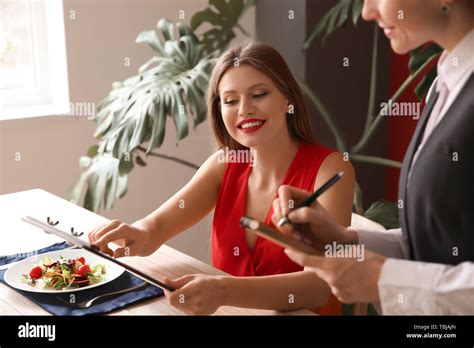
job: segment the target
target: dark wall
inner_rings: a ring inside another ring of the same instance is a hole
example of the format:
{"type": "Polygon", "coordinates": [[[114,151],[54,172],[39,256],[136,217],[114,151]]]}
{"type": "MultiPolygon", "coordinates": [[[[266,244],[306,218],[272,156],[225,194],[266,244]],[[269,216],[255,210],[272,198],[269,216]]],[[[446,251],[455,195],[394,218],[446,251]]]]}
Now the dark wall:
{"type": "MultiPolygon", "coordinates": [[[[314,41],[306,54],[306,79],[308,83],[321,99],[335,120],[349,148],[358,142],[365,126],[365,122],[368,106],[374,27],[374,23],[368,23],[360,19],[356,28],[351,22],[333,32],[326,40],[322,48],[319,42],[314,41]],[[349,67],[343,67],[343,60],[346,56],[349,60],[349,67]]],[[[377,165],[352,161],[356,170],[357,180],[364,192],[364,206],[366,210],[371,203],[385,196],[385,168],[377,165]]],[[[375,113],[379,110],[378,106],[387,98],[388,88],[390,49],[388,40],[379,31],[378,46],[378,62],[376,104],[375,113]]],[[[306,4],[306,25],[308,36],[319,20],[337,1],[333,0],[316,1],[308,0],[306,4]]],[[[368,155],[385,157],[387,152],[387,137],[386,122],[383,121],[364,152],[368,155]]],[[[323,120],[314,108],[312,109],[314,129],[318,138],[324,144],[335,146],[335,141],[323,120]]]]}

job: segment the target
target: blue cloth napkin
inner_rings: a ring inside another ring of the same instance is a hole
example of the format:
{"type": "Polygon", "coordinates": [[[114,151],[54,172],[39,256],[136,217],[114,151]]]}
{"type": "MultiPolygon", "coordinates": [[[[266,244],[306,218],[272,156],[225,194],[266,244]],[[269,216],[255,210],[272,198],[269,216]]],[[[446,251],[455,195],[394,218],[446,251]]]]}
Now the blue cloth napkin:
{"type": "MultiPolygon", "coordinates": [[[[71,294],[74,294],[76,303],[87,300],[99,295],[132,287],[143,283],[143,280],[126,271],[120,277],[106,284],[87,290],[60,294],[42,293],[38,293],[16,290],[24,296],[34,302],[47,311],[55,315],[63,315],[80,316],[85,315],[107,313],[133,303],[137,303],[144,300],[164,295],[163,290],[151,284],[140,290],[120,295],[109,297],[99,301],[89,308],[85,309],[81,309],[75,308],[57,299],[57,295],[61,297],[66,301],[69,301],[71,294]]],[[[2,265],[17,261],[39,254],[47,252],[61,250],[72,246],[66,242],[61,242],[48,247],[27,253],[5,256],[0,256],[0,265],[2,265]]],[[[4,274],[7,270],[0,270],[0,281],[4,283],[4,274]]]]}

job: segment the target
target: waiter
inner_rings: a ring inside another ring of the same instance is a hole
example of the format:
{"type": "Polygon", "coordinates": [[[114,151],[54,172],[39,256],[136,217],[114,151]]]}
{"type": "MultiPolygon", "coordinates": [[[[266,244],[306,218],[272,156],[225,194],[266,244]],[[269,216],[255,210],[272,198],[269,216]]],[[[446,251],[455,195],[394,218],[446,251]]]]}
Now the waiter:
{"type": "MultiPolygon", "coordinates": [[[[297,263],[309,267],[328,283],[335,296],[344,303],[365,302],[379,303],[382,314],[474,314],[474,63],[474,0],[410,0],[365,0],[361,16],[366,20],[376,20],[390,41],[392,49],[397,53],[403,54],[428,42],[435,42],[444,49],[437,66],[438,76],[427,95],[427,102],[404,159],[399,184],[399,213],[401,228],[380,232],[344,228],[336,224],[316,201],[311,207],[288,211],[289,200],[299,202],[311,194],[285,185],[279,188],[279,198],[273,202],[275,223],[287,213],[292,224],[309,223],[313,234],[325,245],[334,242],[348,244],[363,244],[366,248],[364,259],[310,256],[292,249],[284,249],[288,256],[297,263]]],[[[280,228],[283,233],[292,234],[297,228],[290,223],[280,228]]]]}

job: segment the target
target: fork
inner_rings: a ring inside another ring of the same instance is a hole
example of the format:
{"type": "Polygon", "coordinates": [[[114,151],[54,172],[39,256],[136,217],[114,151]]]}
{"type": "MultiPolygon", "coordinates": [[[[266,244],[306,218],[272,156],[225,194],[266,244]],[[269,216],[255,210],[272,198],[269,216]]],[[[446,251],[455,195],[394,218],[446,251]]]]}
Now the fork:
{"type": "Polygon", "coordinates": [[[128,293],[131,292],[142,289],[148,286],[150,284],[146,282],[144,282],[131,288],[129,288],[117,291],[112,292],[94,297],[94,298],[77,303],[72,303],[66,300],[59,296],[55,297],[62,302],[66,303],[71,306],[76,308],[85,309],[91,307],[94,303],[100,299],[111,296],[128,293]]]}

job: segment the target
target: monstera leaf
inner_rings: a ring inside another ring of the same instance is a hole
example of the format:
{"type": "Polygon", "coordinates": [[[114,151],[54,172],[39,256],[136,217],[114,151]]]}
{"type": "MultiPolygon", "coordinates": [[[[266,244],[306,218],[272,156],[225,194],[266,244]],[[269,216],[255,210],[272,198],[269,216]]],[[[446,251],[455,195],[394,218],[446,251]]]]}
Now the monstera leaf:
{"type": "Polygon", "coordinates": [[[99,104],[96,119],[98,126],[94,136],[104,140],[99,149],[99,153],[108,152],[118,159],[121,154],[131,151],[144,142],[149,142],[147,149],[147,154],[162,144],[164,136],[167,117],[172,119],[176,128],[176,136],[178,141],[182,139],[188,135],[188,116],[192,116],[194,127],[206,119],[205,95],[211,69],[215,59],[213,54],[204,54],[204,47],[199,41],[190,28],[180,23],[176,25],[161,18],[157,26],[164,39],[160,39],[154,31],[147,31],[138,35],[137,43],[146,42],[158,53],[139,69],[139,74],[126,80],[122,83],[115,83],[115,87],[105,99],[99,104]]]}
{"type": "Polygon", "coordinates": [[[212,28],[204,33],[202,41],[205,47],[206,52],[222,51],[235,36],[234,27],[238,27],[245,35],[249,36],[242,27],[238,26],[238,21],[241,16],[247,9],[255,4],[255,0],[228,0],[224,1],[220,0],[210,0],[209,2],[211,6],[202,11],[196,13],[191,20],[191,26],[194,31],[203,23],[207,22],[212,25],[212,28]]]}
{"type": "Polygon", "coordinates": [[[76,203],[80,197],[84,186],[86,183],[88,187],[84,201],[84,208],[94,211],[98,211],[103,200],[106,209],[111,209],[115,198],[121,197],[126,193],[127,183],[127,175],[120,175],[120,161],[109,154],[98,155],[92,158],[87,156],[80,157],[80,163],[83,168],[87,168],[81,175],[79,179],[76,183],[70,190],[68,194],[69,199],[76,203]]]}
{"type": "Polygon", "coordinates": [[[195,127],[206,119],[206,110],[205,95],[211,70],[216,58],[214,53],[206,54],[203,45],[190,28],[180,23],[174,24],[162,18],[157,25],[161,38],[154,30],[140,33],[135,41],[148,43],[157,54],[139,69],[138,75],[113,84],[113,89],[99,105],[95,119],[98,125],[94,136],[100,140],[98,144],[90,148],[87,156],[81,158],[80,163],[87,169],[68,193],[68,199],[78,202],[84,185],[87,185],[85,200],[85,207],[94,211],[100,210],[102,199],[106,209],[111,209],[115,198],[123,196],[126,190],[126,176],[134,167],[134,158],[137,164],[144,165],[144,160],[132,152],[143,143],[148,143],[146,150],[147,155],[154,149],[160,147],[164,139],[166,122],[168,118],[172,119],[176,128],[177,142],[188,135],[188,119],[191,118],[195,127]]]}

